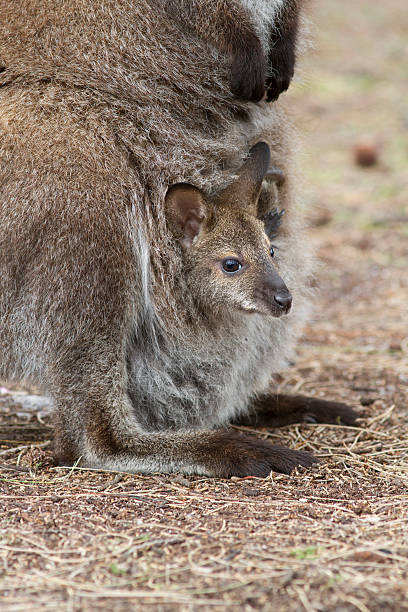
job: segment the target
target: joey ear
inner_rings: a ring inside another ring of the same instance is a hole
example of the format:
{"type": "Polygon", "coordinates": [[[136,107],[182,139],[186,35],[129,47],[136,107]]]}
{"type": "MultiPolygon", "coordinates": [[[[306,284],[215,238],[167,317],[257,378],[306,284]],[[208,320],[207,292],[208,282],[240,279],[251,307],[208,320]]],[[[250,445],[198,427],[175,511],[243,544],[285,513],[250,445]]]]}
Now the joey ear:
{"type": "Polygon", "coordinates": [[[280,189],[284,185],[286,178],[282,169],[276,166],[270,166],[265,174],[260,194],[257,205],[257,214],[258,218],[261,218],[274,208],[279,201],[280,189]]]}
{"type": "Polygon", "coordinates": [[[259,142],[250,149],[248,157],[238,172],[237,177],[230,185],[217,196],[216,203],[238,205],[239,207],[249,209],[249,211],[256,215],[256,206],[265,174],[267,173],[270,161],[270,149],[266,142],[259,142]]]}
{"type": "Polygon", "coordinates": [[[265,232],[269,239],[271,240],[277,236],[279,227],[282,222],[282,218],[286,211],[283,209],[279,212],[277,208],[273,208],[260,217],[260,219],[264,224],[265,232]]]}
{"type": "Polygon", "coordinates": [[[206,204],[202,192],[197,188],[192,185],[185,183],[179,183],[170,187],[167,192],[165,199],[165,204],[167,219],[174,232],[176,237],[180,239],[181,243],[187,248],[191,247],[195,239],[199,234],[206,216],[206,204]]]}

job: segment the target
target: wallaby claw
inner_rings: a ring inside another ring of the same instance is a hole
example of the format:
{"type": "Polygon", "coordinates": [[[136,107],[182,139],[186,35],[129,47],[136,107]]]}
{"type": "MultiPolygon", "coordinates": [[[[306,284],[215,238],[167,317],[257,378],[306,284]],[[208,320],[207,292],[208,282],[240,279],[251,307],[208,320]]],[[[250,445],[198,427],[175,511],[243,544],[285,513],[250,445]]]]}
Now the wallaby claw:
{"type": "Polygon", "coordinates": [[[267,102],[272,102],[278,99],[281,93],[288,89],[294,74],[295,63],[296,59],[295,50],[295,43],[292,35],[285,38],[276,38],[272,35],[271,46],[268,57],[268,62],[270,70],[266,83],[267,97],[267,102]]]}

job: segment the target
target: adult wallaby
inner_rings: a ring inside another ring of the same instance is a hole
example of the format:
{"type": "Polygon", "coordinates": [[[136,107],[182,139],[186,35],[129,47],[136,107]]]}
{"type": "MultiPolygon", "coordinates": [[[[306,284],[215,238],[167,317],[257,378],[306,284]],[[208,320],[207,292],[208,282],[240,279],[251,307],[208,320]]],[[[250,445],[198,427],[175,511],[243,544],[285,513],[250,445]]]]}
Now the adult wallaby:
{"type": "MultiPolygon", "coordinates": [[[[231,92],[231,46],[217,44],[199,17],[189,30],[184,25],[192,15],[218,15],[213,6],[231,7],[231,25],[243,2],[181,2],[179,13],[173,15],[171,3],[157,0],[68,0],[62,4],[47,0],[18,1],[1,3],[0,57],[3,68],[0,78],[0,376],[39,380],[53,398],[56,415],[56,454],[61,463],[81,459],[88,465],[136,471],[181,471],[222,476],[254,474],[267,475],[271,469],[288,472],[296,465],[309,465],[314,459],[308,454],[277,447],[233,431],[213,429],[233,421],[278,424],[306,419],[352,423],[356,414],[343,405],[308,399],[267,395],[271,375],[287,361],[307,309],[309,262],[301,221],[291,198],[290,132],[279,104],[245,102],[231,92]],[[272,164],[282,166],[286,181],[280,192],[280,205],[288,210],[276,241],[278,268],[295,299],[289,316],[276,317],[289,309],[291,299],[271,261],[267,237],[257,216],[264,216],[265,230],[275,232],[279,215],[272,212],[267,188],[258,196],[269,162],[269,147],[260,144],[247,155],[252,143],[265,138],[272,149],[272,164]]],[[[255,2],[251,13],[248,1],[245,25],[266,33],[283,2],[270,2],[272,19],[266,18],[268,2],[255,2]]]]}

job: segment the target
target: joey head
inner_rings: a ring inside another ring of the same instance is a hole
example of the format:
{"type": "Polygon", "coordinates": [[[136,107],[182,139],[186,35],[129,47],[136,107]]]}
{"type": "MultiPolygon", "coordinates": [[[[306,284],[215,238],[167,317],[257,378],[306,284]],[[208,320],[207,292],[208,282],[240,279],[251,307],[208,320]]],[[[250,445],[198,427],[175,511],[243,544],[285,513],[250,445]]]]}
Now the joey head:
{"type": "MultiPolygon", "coordinates": [[[[257,203],[261,184],[251,191],[247,190],[235,195],[229,189],[210,202],[201,191],[189,184],[176,184],[168,191],[166,201],[168,221],[181,246],[185,274],[189,288],[205,310],[219,316],[233,316],[235,311],[268,315],[278,317],[289,312],[292,304],[292,296],[278,272],[274,260],[277,250],[272,243],[282,215],[276,209],[259,214],[257,203]]],[[[266,143],[259,143],[252,150],[252,155],[243,170],[249,172],[249,167],[262,162],[267,166],[269,153],[266,143]]],[[[259,167],[260,177],[268,169],[259,167]]]]}

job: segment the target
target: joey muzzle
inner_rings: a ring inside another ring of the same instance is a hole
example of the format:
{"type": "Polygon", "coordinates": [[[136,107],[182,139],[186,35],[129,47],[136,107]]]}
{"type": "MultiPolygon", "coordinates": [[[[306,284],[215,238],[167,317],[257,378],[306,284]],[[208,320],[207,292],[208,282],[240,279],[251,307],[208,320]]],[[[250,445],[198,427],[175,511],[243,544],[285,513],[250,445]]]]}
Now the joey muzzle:
{"type": "Polygon", "coordinates": [[[284,314],[288,314],[291,308],[292,302],[292,296],[284,282],[276,271],[272,270],[266,274],[260,286],[256,292],[256,296],[261,303],[265,306],[268,312],[274,316],[279,317],[284,314]]]}

